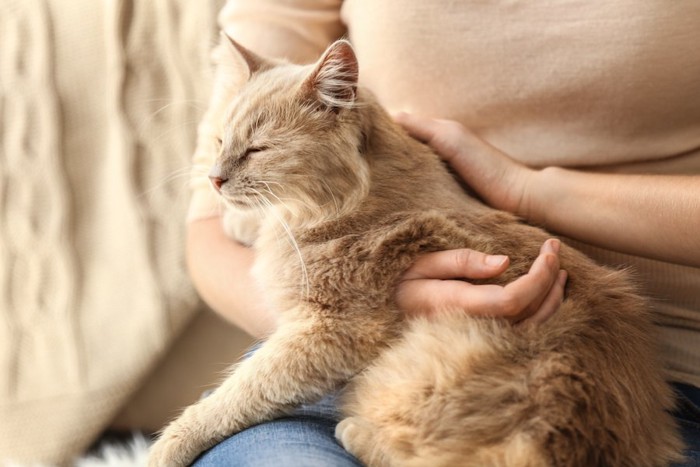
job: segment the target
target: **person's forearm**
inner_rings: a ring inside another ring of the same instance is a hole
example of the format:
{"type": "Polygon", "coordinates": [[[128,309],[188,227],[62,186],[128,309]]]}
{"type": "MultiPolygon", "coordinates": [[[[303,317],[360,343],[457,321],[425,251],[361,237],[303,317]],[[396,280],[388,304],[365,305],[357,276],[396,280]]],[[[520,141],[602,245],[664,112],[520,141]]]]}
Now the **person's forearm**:
{"type": "Polygon", "coordinates": [[[626,253],[693,266],[700,266],[700,176],[636,175],[591,173],[551,167],[538,172],[531,181],[529,188],[530,196],[527,217],[553,231],[590,244],[626,253]]]}
{"type": "Polygon", "coordinates": [[[266,308],[258,287],[249,272],[255,258],[253,251],[226,237],[221,226],[221,220],[217,217],[189,221],[187,229],[187,260],[189,272],[195,286],[203,300],[215,311],[248,333],[258,338],[267,336],[275,329],[276,323],[275,315],[266,308]]]}

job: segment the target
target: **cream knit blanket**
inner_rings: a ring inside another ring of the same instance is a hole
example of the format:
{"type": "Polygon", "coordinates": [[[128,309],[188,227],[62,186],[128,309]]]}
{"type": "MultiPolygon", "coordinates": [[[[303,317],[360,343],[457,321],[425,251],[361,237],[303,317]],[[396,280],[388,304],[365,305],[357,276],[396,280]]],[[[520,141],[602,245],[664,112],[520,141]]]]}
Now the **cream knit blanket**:
{"type": "Polygon", "coordinates": [[[209,49],[216,38],[215,16],[221,2],[176,0],[0,0],[0,460],[63,462],[83,450],[100,433],[200,305],[185,273],[182,245],[187,202],[186,176],[195,142],[195,127],[207,102],[209,49]]]}

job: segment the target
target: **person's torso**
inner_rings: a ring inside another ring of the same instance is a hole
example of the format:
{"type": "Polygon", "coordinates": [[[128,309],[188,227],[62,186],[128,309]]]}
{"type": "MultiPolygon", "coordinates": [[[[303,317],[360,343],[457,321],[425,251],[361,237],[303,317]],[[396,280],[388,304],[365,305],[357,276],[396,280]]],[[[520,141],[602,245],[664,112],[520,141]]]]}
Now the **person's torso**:
{"type": "MultiPolygon", "coordinates": [[[[387,108],[458,120],[513,157],[533,166],[557,165],[618,172],[700,174],[700,2],[693,0],[523,0],[463,1],[344,0],[342,15],[359,58],[361,82],[370,88],[387,108]]],[[[596,259],[611,266],[632,266],[644,291],[652,297],[662,334],[664,356],[673,379],[700,386],[700,269],[629,256],[584,245],[575,245],[596,259]]]]}
{"type": "Polygon", "coordinates": [[[342,13],[361,64],[361,81],[377,94],[381,102],[391,110],[402,110],[461,121],[504,151],[531,165],[594,166],[669,158],[695,151],[700,156],[700,2],[688,0],[669,2],[665,0],[590,0],[464,1],[345,0],[342,13]]]}

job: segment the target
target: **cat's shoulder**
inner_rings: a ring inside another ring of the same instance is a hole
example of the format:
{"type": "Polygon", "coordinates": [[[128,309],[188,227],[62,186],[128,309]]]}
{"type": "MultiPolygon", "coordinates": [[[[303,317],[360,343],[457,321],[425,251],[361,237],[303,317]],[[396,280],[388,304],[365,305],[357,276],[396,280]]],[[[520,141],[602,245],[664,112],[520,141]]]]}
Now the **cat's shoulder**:
{"type": "Polygon", "coordinates": [[[360,215],[318,225],[301,233],[299,242],[307,252],[314,256],[325,257],[349,256],[360,257],[392,255],[389,251],[428,250],[447,248],[478,230],[480,225],[502,222],[513,222],[514,217],[493,211],[486,212],[476,215],[468,211],[429,209],[427,210],[407,210],[371,216],[360,215]]]}

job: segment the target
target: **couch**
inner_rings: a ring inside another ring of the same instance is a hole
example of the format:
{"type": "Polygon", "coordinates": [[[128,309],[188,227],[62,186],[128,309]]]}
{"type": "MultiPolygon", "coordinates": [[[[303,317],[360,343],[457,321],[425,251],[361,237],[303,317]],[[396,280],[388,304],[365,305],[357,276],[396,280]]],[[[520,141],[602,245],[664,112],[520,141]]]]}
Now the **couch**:
{"type": "Polygon", "coordinates": [[[0,0],[0,460],[62,464],[84,451],[107,428],[155,430],[218,378],[218,374],[250,341],[243,333],[218,321],[198,299],[185,271],[183,243],[188,196],[187,179],[189,159],[195,144],[197,123],[207,103],[210,75],[209,51],[217,36],[216,17],[221,1],[153,0],[0,0]]]}

